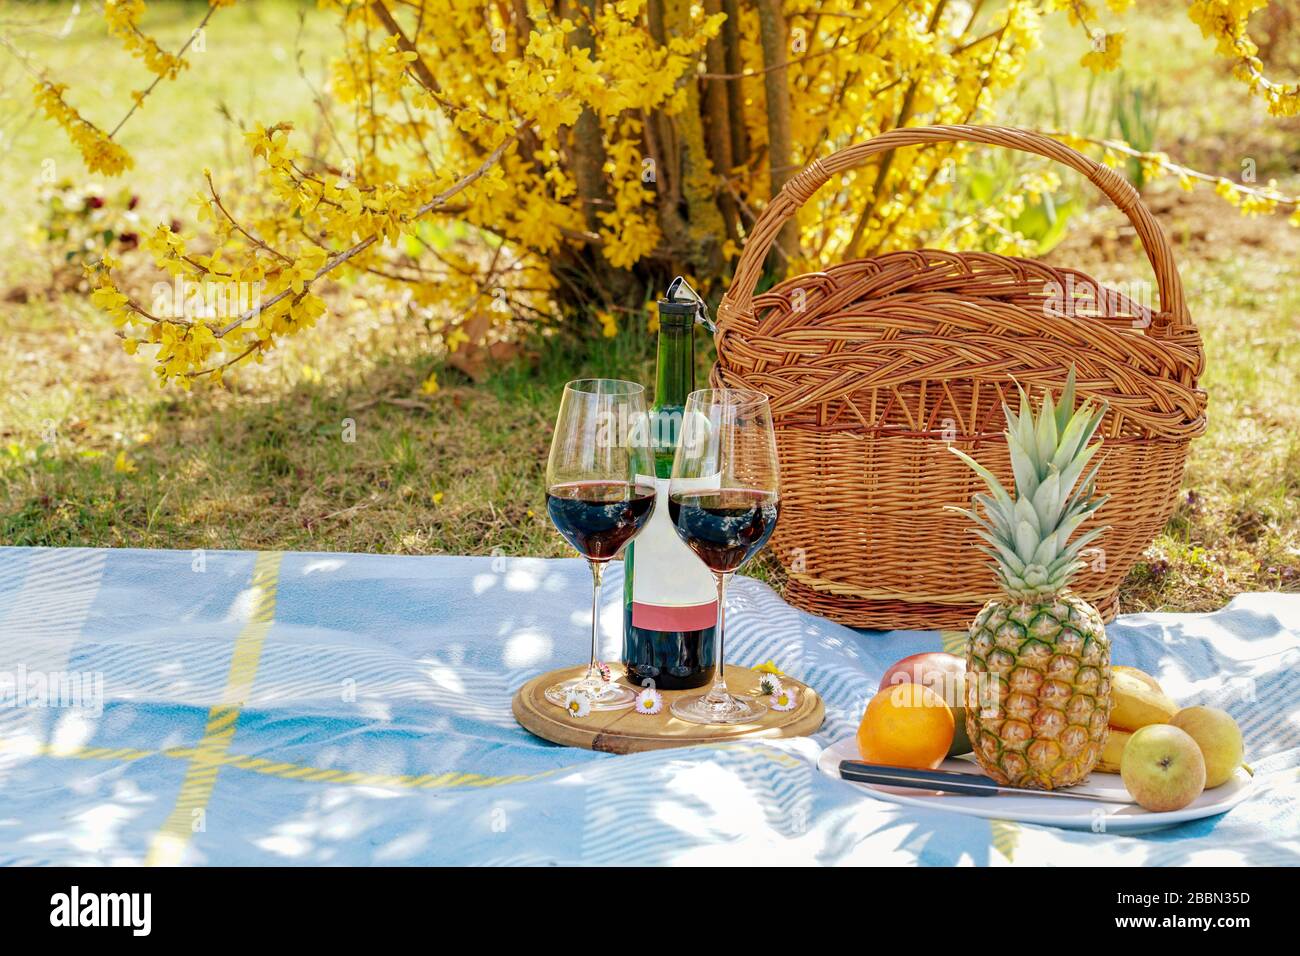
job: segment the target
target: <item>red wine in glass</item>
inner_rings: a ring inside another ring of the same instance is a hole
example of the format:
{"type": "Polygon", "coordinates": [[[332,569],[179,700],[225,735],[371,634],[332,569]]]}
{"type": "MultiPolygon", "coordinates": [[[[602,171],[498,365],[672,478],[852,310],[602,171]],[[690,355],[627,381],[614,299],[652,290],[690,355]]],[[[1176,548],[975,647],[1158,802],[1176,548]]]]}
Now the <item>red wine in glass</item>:
{"type": "Polygon", "coordinates": [[[547,700],[566,709],[574,717],[584,716],[587,701],[592,710],[613,710],[631,707],[637,697],[629,684],[611,679],[611,671],[598,665],[601,581],[606,567],[622,547],[641,531],[653,513],[656,490],[644,387],[631,382],[609,379],[587,379],[570,382],[564,387],[546,468],[547,508],[550,518],[565,540],[586,557],[592,576],[591,642],[587,669],[579,676],[558,680],[543,691],[547,700]]]}
{"type": "Polygon", "coordinates": [[[724,489],[718,490],[670,494],[669,513],[678,534],[714,573],[732,573],[755,555],[765,544],[775,528],[779,513],[779,502],[776,495],[767,491],[743,489],[724,489]]]}
{"type": "Polygon", "coordinates": [[[711,689],[703,695],[676,697],[669,708],[675,718],[702,724],[739,724],[762,719],[768,705],[756,697],[732,694],[727,688],[725,661],[725,615],[727,583],[731,576],[758,553],[773,533],[779,516],[779,464],[769,399],[760,392],[743,389],[704,389],[691,392],[684,407],[682,436],[676,451],[669,488],[669,517],[679,538],[713,572],[717,585],[716,662],[711,689]]]}
{"type": "Polygon", "coordinates": [[[593,561],[609,561],[648,521],[653,511],[656,491],[652,485],[609,481],[579,481],[553,485],[547,492],[547,507],[550,518],[563,537],[584,556],[593,561]]]}

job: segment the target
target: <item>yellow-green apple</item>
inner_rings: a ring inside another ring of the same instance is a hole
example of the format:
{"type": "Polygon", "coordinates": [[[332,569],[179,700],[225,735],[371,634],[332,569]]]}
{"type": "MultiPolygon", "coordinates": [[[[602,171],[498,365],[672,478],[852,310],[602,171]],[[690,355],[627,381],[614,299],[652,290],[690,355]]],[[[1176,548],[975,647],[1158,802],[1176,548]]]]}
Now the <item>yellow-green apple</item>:
{"type": "Polygon", "coordinates": [[[1125,746],[1121,760],[1121,774],[1124,784],[1138,804],[1148,810],[1160,812],[1178,810],[1190,804],[1204,789],[1206,778],[1205,764],[1199,747],[1191,736],[1179,728],[1166,724],[1150,724],[1134,732],[1125,746]]]}
{"type": "Polygon", "coordinates": [[[1189,734],[1199,746],[1205,763],[1207,788],[1217,787],[1228,781],[1243,761],[1244,749],[1242,734],[1235,720],[1225,710],[1204,706],[1185,707],[1173,717],[1170,723],[1189,734]]]}
{"type": "Polygon", "coordinates": [[[972,750],[965,726],[965,662],[963,658],[944,652],[925,652],[903,658],[887,669],[879,684],[878,691],[902,683],[917,683],[929,688],[939,695],[953,712],[955,727],[954,738],[947,756],[956,756],[968,753],[972,750]]]}

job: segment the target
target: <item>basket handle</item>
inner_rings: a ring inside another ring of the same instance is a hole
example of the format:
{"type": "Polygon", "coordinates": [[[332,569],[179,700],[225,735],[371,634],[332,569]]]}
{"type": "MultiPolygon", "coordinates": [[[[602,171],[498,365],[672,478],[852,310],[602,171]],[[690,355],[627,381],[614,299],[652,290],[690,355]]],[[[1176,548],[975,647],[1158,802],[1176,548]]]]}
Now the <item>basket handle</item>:
{"type": "Polygon", "coordinates": [[[1125,214],[1136,230],[1155,275],[1161,308],[1152,319],[1151,328],[1163,328],[1170,324],[1192,326],[1173,252],[1164,234],[1134,188],[1120,174],[1056,140],[1035,132],[1008,127],[960,125],[897,128],[814,161],[788,181],[757,219],[747,239],[731,283],[718,311],[721,325],[732,315],[752,312],[753,292],[762,271],[763,263],[783,224],[833,175],[864,164],[870,157],[902,147],[947,142],[964,142],[997,145],[1045,156],[1081,172],[1125,214]]]}

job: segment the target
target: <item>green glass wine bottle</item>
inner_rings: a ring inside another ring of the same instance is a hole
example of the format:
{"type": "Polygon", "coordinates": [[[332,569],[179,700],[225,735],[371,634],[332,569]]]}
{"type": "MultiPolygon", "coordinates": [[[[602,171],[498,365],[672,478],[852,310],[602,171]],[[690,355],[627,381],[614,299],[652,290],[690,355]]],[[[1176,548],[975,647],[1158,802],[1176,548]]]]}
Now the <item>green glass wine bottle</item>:
{"type": "Polygon", "coordinates": [[[638,685],[651,681],[660,689],[682,689],[700,687],[712,681],[715,663],[716,588],[712,573],[677,536],[668,513],[669,481],[686,399],[695,386],[694,325],[701,312],[702,300],[679,278],[658,303],[659,323],[655,396],[651,414],[658,504],[648,525],[625,551],[623,659],[629,681],[638,685]]]}

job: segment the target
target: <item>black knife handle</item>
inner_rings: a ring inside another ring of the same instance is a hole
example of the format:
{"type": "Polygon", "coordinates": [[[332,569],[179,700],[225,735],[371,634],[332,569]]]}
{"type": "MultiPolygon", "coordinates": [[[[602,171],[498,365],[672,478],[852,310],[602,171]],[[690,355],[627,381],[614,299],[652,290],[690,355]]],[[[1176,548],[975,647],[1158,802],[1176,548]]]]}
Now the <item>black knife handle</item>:
{"type": "Polygon", "coordinates": [[[996,796],[999,792],[999,784],[980,775],[941,771],[915,769],[872,764],[848,760],[839,762],[839,770],[842,778],[850,781],[880,785],[939,791],[970,796],[996,796]]]}

